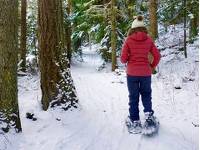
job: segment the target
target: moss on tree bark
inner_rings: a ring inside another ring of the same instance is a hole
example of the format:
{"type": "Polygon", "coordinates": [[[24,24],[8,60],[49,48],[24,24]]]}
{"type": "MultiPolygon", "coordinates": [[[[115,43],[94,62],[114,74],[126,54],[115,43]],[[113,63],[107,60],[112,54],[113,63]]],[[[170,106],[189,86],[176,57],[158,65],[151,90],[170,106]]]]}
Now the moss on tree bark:
{"type": "Polygon", "coordinates": [[[47,110],[50,104],[53,106],[59,105],[65,110],[71,107],[77,107],[76,104],[78,101],[76,94],[75,87],[74,87],[69,68],[68,69],[69,63],[66,52],[64,48],[65,43],[64,32],[63,21],[62,0],[38,0],[39,14],[39,60],[41,75],[41,79],[42,101],[43,110],[47,110]]]}
{"type": "Polygon", "coordinates": [[[17,39],[18,37],[17,32],[18,34],[18,1],[16,0],[1,0],[0,3],[0,126],[3,131],[8,132],[10,128],[15,128],[18,132],[22,130],[20,121],[18,105],[18,101],[17,80],[17,59],[18,49],[17,45],[18,45],[17,39]]]}

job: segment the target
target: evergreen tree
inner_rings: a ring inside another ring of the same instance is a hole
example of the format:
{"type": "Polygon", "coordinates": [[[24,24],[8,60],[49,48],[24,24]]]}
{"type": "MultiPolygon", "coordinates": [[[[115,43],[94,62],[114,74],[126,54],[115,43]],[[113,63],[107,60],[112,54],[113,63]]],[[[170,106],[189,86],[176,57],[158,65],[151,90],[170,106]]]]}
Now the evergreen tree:
{"type": "Polygon", "coordinates": [[[187,1],[186,6],[187,4],[186,10],[187,8],[187,12],[189,12],[188,17],[189,15],[190,26],[190,30],[189,34],[190,42],[194,42],[193,41],[195,38],[196,37],[198,36],[199,26],[199,1],[197,0],[193,0],[191,1],[187,1]]]}
{"type": "Polygon", "coordinates": [[[111,40],[112,56],[112,71],[116,71],[115,70],[117,66],[116,57],[116,43],[117,39],[116,30],[116,11],[115,6],[116,8],[115,4],[116,6],[116,2],[115,0],[111,0],[111,40]]]}
{"type": "Polygon", "coordinates": [[[67,0],[67,5],[66,10],[67,14],[65,27],[66,39],[66,40],[67,56],[69,60],[70,63],[71,61],[72,54],[71,41],[71,36],[72,32],[71,19],[70,20],[72,13],[72,0],[67,0]]]}
{"type": "Polygon", "coordinates": [[[187,57],[187,53],[186,40],[187,35],[186,34],[186,25],[187,21],[186,10],[186,0],[184,0],[184,54],[186,59],[187,57]]]}
{"type": "Polygon", "coordinates": [[[38,28],[37,19],[38,19],[37,12],[38,10],[37,1],[33,0],[29,0],[31,1],[27,1],[27,13],[28,11],[27,16],[27,54],[30,54],[35,55],[35,56],[37,60],[38,54],[38,37],[37,39],[38,30],[37,32],[38,28]]]}
{"type": "Polygon", "coordinates": [[[39,56],[41,76],[42,103],[43,109],[47,110],[50,104],[51,107],[56,106],[61,106],[65,110],[66,110],[72,107],[77,107],[76,105],[78,101],[70,72],[69,66],[69,62],[67,56],[65,48],[64,50],[65,42],[63,22],[63,18],[62,1],[60,0],[38,0],[39,14],[39,56]]]}
{"type": "Polygon", "coordinates": [[[20,66],[22,71],[26,71],[26,52],[27,54],[26,45],[26,38],[27,40],[26,36],[27,32],[26,17],[27,4],[27,0],[21,0],[21,33],[20,48],[20,52],[21,64],[20,66]]]}
{"type": "Polygon", "coordinates": [[[158,37],[158,28],[157,13],[158,1],[156,0],[149,0],[149,17],[150,23],[149,30],[150,34],[154,40],[158,37]]]}
{"type": "Polygon", "coordinates": [[[16,0],[1,0],[0,3],[0,18],[1,22],[0,29],[0,127],[4,132],[8,132],[10,128],[15,128],[17,132],[21,131],[21,125],[19,113],[18,102],[17,81],[17,71],[18,39],[18,1],[16,0]]]}

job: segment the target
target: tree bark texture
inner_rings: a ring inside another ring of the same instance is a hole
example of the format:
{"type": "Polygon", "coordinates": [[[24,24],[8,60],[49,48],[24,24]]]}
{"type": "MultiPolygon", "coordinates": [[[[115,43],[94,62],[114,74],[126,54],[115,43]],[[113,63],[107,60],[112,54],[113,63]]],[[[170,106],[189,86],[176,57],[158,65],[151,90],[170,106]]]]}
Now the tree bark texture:
{"type": "Polygon", "coordinates": [[[18,1],[16,0],[0,0],[0,127],[4,132],[8,132],[10,128],[15,128],[17,132],[21,131],[21,125],[19,113],[18,102],[17,80],[17,66],[18,44],[18,1]]]}
{"type": "Polygon", "coordinates": [[[26,39],[27,29],[26,20],[26,16],[27,12],[26,14],[27,4],[27,0],[21,0],[21,32],[20,47],[20,57],[21,65],[20,63],[21,70],[25,72],[26,70],[26,51],[27,53],[26,46],[26,41],[27,37],[26,39]]]}
{"type": "Polygon", "coordinates": [[[149,10],[150,24],[149,30],[151,37],[155,40],[158,36],[158,30],[157,15],[157,9],[158,1],[156,0],[149,0],[149,10]]]}
{"type": "MultiPolygon", "coordinates": [[[[71,40],[72,28],[70,20],[68,19],[67,22],[66,29],[65,27],[66,40],[67,54],[67,56],[69,60],[70,63],[71,61],[72,51],[71,44],[71,40]]],[[[70,17],[70,16],[72,12],[72,4],[71,0],[67,0],[67,7],[66,9],[68,18],[70,17]]]]}
{"type": "Polygon", "coordinates": [[[186,6],[186,0],[184,0],[184,54],[186,59],[187,57],[187,47],[186,38],[187,38],[186,31],[186,26],[187,22],[186,18],[187,20],[186,6]]]}
{"type": "Polygon", "coordinates": [[[64,54],[66,50],[64,48],[65,43],[63,21],[62,0],[38,0],[39,14],[39,60],[41,75],[41,79],[42,101],[43,110],[47,110],[51,102],[51,106],[59,105],[64,104],[63,109],[67,109],[73,106],[75,106],[78,101],[76,95],[75,88],[73,84],[69,68],[67,68],[69,62],[67,58],[64,54]]]}
{"type": "Polygon", "coordinates": [[[115,0],[111,0],[111,40],[112,56],[112,71],[115,71],[117,65],[116,62],[117,64],[116,59],[116,44],[117,40],[116,29],[116,10],[115,8],[116,2],[115,0]]]}

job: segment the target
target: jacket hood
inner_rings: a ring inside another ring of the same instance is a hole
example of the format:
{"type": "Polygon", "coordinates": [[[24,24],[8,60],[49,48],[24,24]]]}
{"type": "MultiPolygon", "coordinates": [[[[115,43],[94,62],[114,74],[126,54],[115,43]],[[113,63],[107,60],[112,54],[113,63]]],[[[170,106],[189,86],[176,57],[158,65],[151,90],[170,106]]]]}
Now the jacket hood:
{"type": "Polygon", "coordinates": [[[146,33],[144,32],[137,32],[133,33],[131,36],[130,34],[130,38],[136,41],[144,41],[148,38],[146,33]]]}

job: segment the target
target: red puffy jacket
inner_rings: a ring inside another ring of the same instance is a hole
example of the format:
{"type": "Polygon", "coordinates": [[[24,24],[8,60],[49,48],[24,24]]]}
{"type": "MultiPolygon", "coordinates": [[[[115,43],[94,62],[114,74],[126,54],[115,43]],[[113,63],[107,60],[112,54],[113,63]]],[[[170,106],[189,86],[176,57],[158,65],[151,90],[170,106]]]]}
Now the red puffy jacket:
{"type": "Polygon", "coordinates": [[[160,54],[152,39],[145,33],[143,32],[136,32],[129,36],[128,36],[124,43],[121,54],[121,62],[123,63],[127,63],[127,74],[133,76],[150,76],[152,73],[152,68],[155,68],[159,62],[160,58],[160,54]],[[148,57],[149,51],[153,56],[153,62],[150,64],[148,57]]]}

